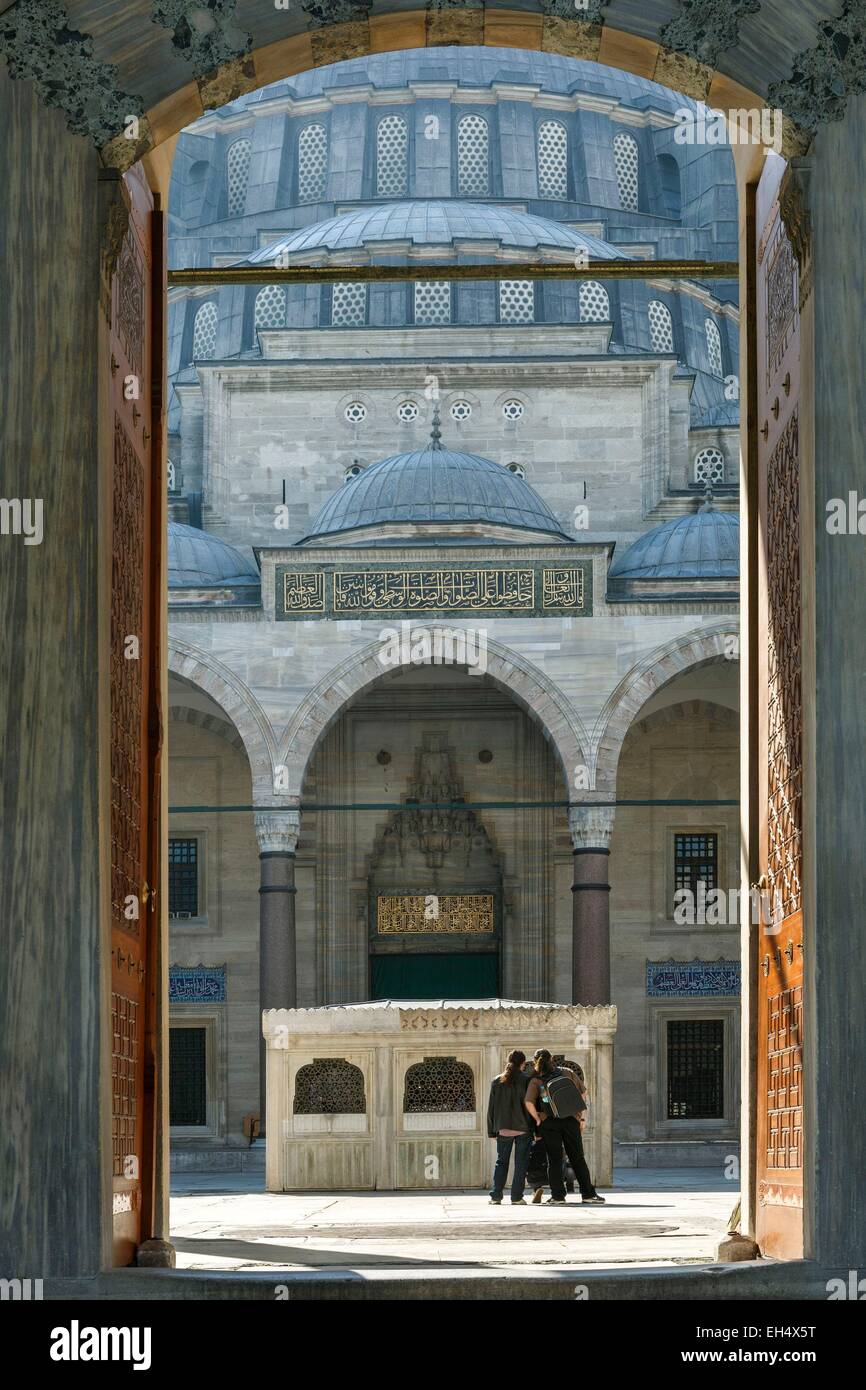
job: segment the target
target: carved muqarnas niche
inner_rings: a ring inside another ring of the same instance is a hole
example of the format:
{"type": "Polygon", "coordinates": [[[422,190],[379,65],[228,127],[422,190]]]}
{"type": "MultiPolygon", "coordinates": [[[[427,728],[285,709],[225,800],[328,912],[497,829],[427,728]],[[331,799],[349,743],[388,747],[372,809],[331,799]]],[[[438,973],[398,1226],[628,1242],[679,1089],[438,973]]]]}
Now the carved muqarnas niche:
{"type": "Polygon", "coordinates": [[[300,1068],[296,1077],[293,1109],[295,1114],[304,1115],[343,1114],[365,1114],[366,1108],[363,1072],[357,1067],[344,1059],[329,1058],[314,1060],[300,1068]]]}
{"type": "Polygon", "coordinates": [[[454,1057],[431,1057],[410,1066],[405,1076],[403,1113],[456,1112],[474,1112],[476,1108],[473,1071],[468,1064],[460,1062],[454,1057]]]}

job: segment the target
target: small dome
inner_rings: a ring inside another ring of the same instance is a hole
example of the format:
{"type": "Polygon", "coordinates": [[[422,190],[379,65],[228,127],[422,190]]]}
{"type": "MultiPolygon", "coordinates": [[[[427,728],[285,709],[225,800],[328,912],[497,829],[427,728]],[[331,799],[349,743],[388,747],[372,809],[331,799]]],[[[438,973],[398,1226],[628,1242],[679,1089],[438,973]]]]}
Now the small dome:
{"type": "Polygon", "coordinates": [[[253,561],[220,538],[194,527],[170,521],[168,525],[168,588],[199,589],[213,587],[251,587],[260,585],[260,574],[253,561]]]}
{"type": "Polygon", "coordinates": [[[367,249],[369,254],[395,253],[388,250],[388,243],[415,246],[451,246],[456,253],[461,243],[470,243],[470,253],[478,254],[478,242],[487,242],[504,252],[537,253],[558,249],[563,259],[573,259],[576,251],[585,251],[591,261],[632,259],[626,253],[599,238],[550,219],[506,207],[453,200],[418,199],[361,208],[308,225],[255,252],[244,263],[252,265],[271,265],[277,257],[291,256],[293,265],[299,263],[298,258],[320,259],[332,253],[367,249]]]}
{"type": "Polygon", "coordinates": [[[664,523],[648,531],[616,558],[609,571],[609,579],[633,580],[654,579],[724,579],[737,578],[739,574],[739,518],[737,514],[703,507],[698,512],[664,523]]]}
{"type": "Polygon", "coordinates": [[[422,524],[438,523],[450,527],[461,522],[547,533],[558,542],[569,541],[549,507],[523,479],[503,466],[482,457],[441,447],[438,436],[438,420],[434,420],[433,436],[429,445],[421,450],[389,457],[368,467],[337,491],[320,510],[305,540],[373,527],[385,527],[399,523],[422,524]]]}

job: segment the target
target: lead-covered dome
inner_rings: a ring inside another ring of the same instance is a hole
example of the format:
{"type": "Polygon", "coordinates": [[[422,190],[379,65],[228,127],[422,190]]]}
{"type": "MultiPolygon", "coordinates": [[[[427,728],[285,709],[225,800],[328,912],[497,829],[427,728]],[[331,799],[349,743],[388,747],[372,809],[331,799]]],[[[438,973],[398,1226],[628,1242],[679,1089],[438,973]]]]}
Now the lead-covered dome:
{"type": "Polygon", "coordinates": [[[739,575],[739,518],[736,513],[717,511],[706,504],[695,513],[666,522],[648,531],[616,558],[609,571],[609,579],[625,581],[644,580],[736,580],[739,575]]]}
{"type": "Polygon", "coordinates": [[[260,574],[253,561],[220,538],[188,525],[169,521],[168,526],[168,584],[170,589],[198,589],[215,588],[236,590],[257,588],[260,583],[260,574]]]}
{"type": "Polygon", "coordinates": [[[305,542],[377,528],[386,532],[395,527],[443,527],[443,539],[452,539],[462,524],[471,526],[473,533],[488,527],[540,533],[559,543],[570,540],[548,506],[523,479],[505,467],[483,457],[441,447],[438,419],[434,419],[433,435],[427,448],[386,458],[366,468],[331,497],[317,515],[305,542]]]}

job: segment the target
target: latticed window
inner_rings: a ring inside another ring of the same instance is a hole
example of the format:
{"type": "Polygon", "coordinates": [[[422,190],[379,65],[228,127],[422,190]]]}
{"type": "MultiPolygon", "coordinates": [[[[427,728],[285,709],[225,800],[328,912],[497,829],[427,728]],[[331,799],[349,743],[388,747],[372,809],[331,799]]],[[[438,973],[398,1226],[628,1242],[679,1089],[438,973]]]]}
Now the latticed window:
{"type": "Polygon", "coordinates": [[[419,410],[415,401],[409,400],[405,400],[398,405],[397,414],[401,422],[406,423],[414,422],[418,418],[419,410]]]}
{"type": "Polygon", "coordinates": [[[169,1080],[170,1124],[174,1126],[206,1126],[207,1120],[206,1054],[207,1050],[206,1029],[194,1027],[172,1027],[169,1031],[169,1080]]]}
{"type": "Polygon", "coordinates": [[[472,1112],[476,1109],[473,1072],[468,1064],[460,1062],[454,1057],[431,1057],[409,1066],[405,1079],[403,1109],[404,1113],[433,1112],[472,1112]]]}
{"type": "Polygon", "coordinates": [[[499,319],[501,323],[528,323],[534,321],[535,305],[534,282],[529,280],[501,280],[499,284],[499,319]]]}
{"type": "Polygon", "coordinates": [[[674,890],[688,889],[697,899],[699,883],[704,886],[703,891],[709,892],[717,887],[718,850],[718,838],[717,834],[697,833],[683,833],[674,835],[674,890]]]}
{"type": "Polygon", "coordinates": [[[331,326],[363,326],[366,321],[367,297],[367,287],[364,282],[334,283],[332,289],[331,326]]]}
{"type": "Polygon", "coordinates": [[[212,300],[201,306],[196,313],[194,323],[192,357],[196,360],[212,358],[215,354],[218,320],[217,306],[212,300]]]}
{"type": "Polygon", "coordinates": [[[502,413],[505,419],[511,422],[515,422],[523,417],[524,411],[524,405],[520,400],[512,398],[503,403],[502,409],[502,413]]]}
{"type": "Polygon", "coordinates": [[[537,160],[539,196],[543,198],[556,198],[565,199],[567,195],[567,161],[568,139],[565,126],[559,121],[547,120],[539,125],[537,135],[537,160]]]}
{"type": "Polygon", "coordinates": [[[414,320],[416,325],[426,326],[448,324],[451,320],[451,287],[449,282],[434,282],[416,282],[414,288],[414,320]]]}
{"type": "Polygon", "coordinates": [[[196,839],[169,838],[168,867],[169,913],[170,918],[188,918],[198,916],[199,912],[198,893],[198,876],[199,870],[198,843],[196,839]]]}
{"type": "Polygon", "coordinates": [[[345,418],[347,422],[353,425],[357,425],[361,423],[366,419],[367,413],[366,407],[362,402],[356,401],[352,401],[346,407],[344,413],[345,418]]]}
{"type": "Polygon", "coordinates": [[[648,310],[648,316],[651,348],[657,352],[670,352],[674,351],[673,340],[673,327],[672,316],[666,305],[660,301],[649,301],[648,310]]]}
{"type": "Polygon", "coordinates": [[[713,447],[702,450],[696,457],[694,467],[694,479],[696,483],[724,484],[725,480],[725,461],[723,453],[717,448],[713,447]]]}
{"type": "Polygon", "coordinates": [[[227,153],[228,216],[236,216],[244,214],[251,156],[251,143],[249,139],[240,139],[233,142],[227,153]]]}
{"type": "Polygon", "coordinates": [[[326,189],[328,144],[326,128],[321,123],[306,125],[299,133],[297,158],[298,174],[298,200],[302,203],[322,200],[326,189]]]}
{"type": "Polygon", "coordinates": [[[468,114],[459,119],[457,131],[458,192],[460,196],[488,196],[490,191],[489,184],[489,132],[487,120],[476,114],[468,114]]]}
{"type": "Polygon", "coordinates": [[[459,423],[469,418],[472,413],[472,407],[469,401],[461,399],[454,402],[450,408],[450,415],[455,421],[459,423]]]}
{"type": "Polygon", "coordinates": [[[718,327],[712,319],[705,319],[705,329],[709,369],[711,373],[719,377],[723,375],[721,338],[718,327]]]}
{"type": "Polygon", "coordinates": [[[579,293],[579,313],[581,322],[606,322],[610,320],[610,309],[609,296],[602,285],[594,281],[586,281],[581,283],[579,293]]]}
{"type": "Polygon", "coordinates": [[[408,191],[408,132],[407,121],[401,116],[392,113],[381,120],[377,128],[377,196],[404,196],[408,191]]]}
{"type": "Polygon", "coordinates": [[[637,142],[631,135],[621,132],[614,137],[613,145],[615,168],[621,209],[638,211],[639,173],[639,158],[637,142]]]}
{"type": "Polygon", "coordinates": [[[295,1114],[308,1115],[335,1114],[366,1114],[364,1079],[361,1069],[342,1058],[316,1059],[300,1068],[296,1077],[293,1109],[295,1114]]]}
{"type": "Polygon", "coordinates": [[[255,302],[255,330],[263,329],[280,328],[285,325],[287,301],[287,292],[285,287],[280,285],[267,285],[258,292],[255,302]]]}
{"type": "Polygon", "coordinates": [[[724,1119],[724,1021],[720,1019],[686,1019],[667,1021],[667,1119],[724,1119]]]}
{"type": "Polygon", "coordinates": [[[585,1075],[581,1066],[573,1060],[569,1060],[564,1054],[554,1054],[552,1058],[555,1065],[572,1071],[576,1076],[580,1085],[585,1087],[585,1075]]]}

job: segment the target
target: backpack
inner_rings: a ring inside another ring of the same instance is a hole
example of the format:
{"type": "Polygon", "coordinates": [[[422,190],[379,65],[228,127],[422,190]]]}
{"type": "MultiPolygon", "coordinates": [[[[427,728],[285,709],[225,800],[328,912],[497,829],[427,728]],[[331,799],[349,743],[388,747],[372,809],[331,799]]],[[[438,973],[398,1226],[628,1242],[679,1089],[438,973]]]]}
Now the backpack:
{"type": "Polygon", "coordinates": [[[577,1086],[572,1073],[557,1068],[555,1072],[544,1078],[541,1091],[541,1099],[549,1108],[552,1115],[557,1118],[573,1117],[587,1108],[586,1103],[577,1086]]]}

